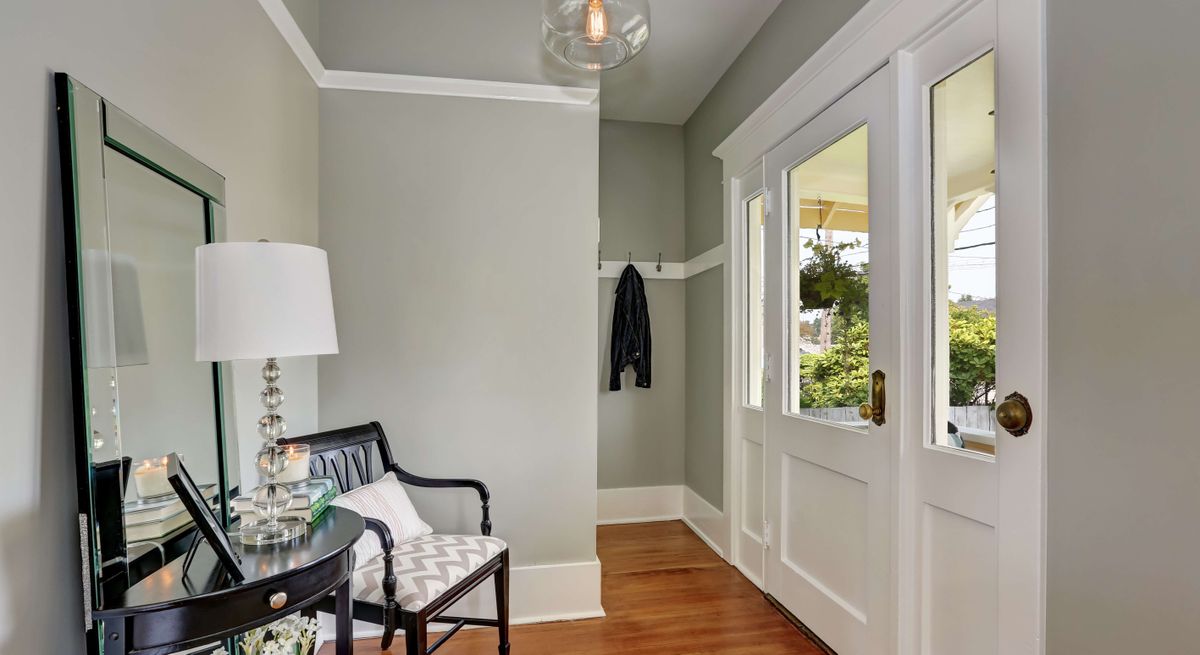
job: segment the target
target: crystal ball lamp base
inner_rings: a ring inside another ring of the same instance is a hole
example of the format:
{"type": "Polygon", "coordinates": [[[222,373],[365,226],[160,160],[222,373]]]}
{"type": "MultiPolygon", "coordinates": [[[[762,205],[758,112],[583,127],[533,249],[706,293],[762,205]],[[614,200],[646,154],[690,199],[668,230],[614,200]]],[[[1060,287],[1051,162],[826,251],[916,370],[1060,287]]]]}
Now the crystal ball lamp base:
{"type": "Polygon", "coordinates": [[[258,421],[258,432],[265,442],[264,446],[255,456],[256,469],[267,479],[256,491],[253,498],[253,508],[259,519],[242,523],[239,536],[242,543],[249,545],[264,545],[293,540],[307,534],[308,522],[300,518],[281,516],[291,504],[291,492],[283,485],[276,483],[276,476],[288,466],[288,458],[276,440],[283,435],[286,429],[286,421],[276,411],[284,401],[284,394],[276,385],[281,373],[275,358],[269,358],[263,368],[261,374],[267,385],[260,394],[260,401],[268,412],[258,421]]]}

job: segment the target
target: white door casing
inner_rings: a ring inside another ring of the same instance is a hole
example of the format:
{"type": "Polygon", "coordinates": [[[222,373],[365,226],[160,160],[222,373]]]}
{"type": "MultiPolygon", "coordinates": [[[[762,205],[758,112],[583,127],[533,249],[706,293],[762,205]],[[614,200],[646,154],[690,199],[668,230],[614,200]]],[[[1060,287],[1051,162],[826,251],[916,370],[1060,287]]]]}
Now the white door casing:
{"type": "Polygon", "coordinates": [[[766,557],[766,590],[839,653],[883,655],[891,652],[893,492],[891,470],[895,423],[889,422],[862,430],[790,413],[789,401],[795,381],[790,379],[789,341],[788,220],[788,171],[858,129],[867,126],[870,275],[870,371],[896,372],[899,347],[895,325],[897,276],[891,273],[896,265],[892,184],[891,80],[887,66],[868,78],[767,154],[765,171],[770,200],[766,253],[766,343],[774,371],[764,390],[766,508],[772,538],[766,557]]]}
{"type": "Polygon", "coordinates": [[[766,211],[767,201],[761,159],[743,174],[733,178],[731,194],[737,204],[735,228],[730,236],[732,289],[732,365],[730,371],[733,381],[731,466],[733,470],[730,507],[731,530],[731,554],[729,561],[759,588],[763,588],[765,529],[763,478],[764,423],[761,402],[761,382],[771,372],[764,370],[770,364],[753,357],[752,351],[762,352],[762,325],[751,320],[751,312],[759,311],[761,277],[761,256],[754,256],[753,251],[761,252],[761,244],[750,231],[759,229],[760,217],[755,209],[766,211]],[[755,375],[759,386],[754,389],[755,375]]]}

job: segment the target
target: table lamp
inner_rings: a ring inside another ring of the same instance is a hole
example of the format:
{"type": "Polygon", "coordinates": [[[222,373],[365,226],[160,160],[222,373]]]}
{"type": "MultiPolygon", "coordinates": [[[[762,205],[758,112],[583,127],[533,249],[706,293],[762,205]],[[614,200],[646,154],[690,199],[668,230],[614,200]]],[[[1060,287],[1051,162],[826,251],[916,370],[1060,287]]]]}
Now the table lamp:
{"type": "Polygon", "coordinates": [[[259,519],[243,523],[240,537],[245,544],[269,544],[293,539],[306,533],[307,523],[299,518],[282,516],[291,502],[291,492],[275,478],[289,464],[287,454],[276,442],[286,431],[286,421],[277,412],[285,397],[277,383],[281,375],[278,358],[338,353],[338,349],[326,251],[305,245],[261,241],[206,244],[196,249],[196,361],[266,360],[261,372],[266,386],[259,395],[267,414],[258,420],[258,432],[265,444],[255,457],[256,469],[267,479],[253,494],[253,506],[259,519]]]}

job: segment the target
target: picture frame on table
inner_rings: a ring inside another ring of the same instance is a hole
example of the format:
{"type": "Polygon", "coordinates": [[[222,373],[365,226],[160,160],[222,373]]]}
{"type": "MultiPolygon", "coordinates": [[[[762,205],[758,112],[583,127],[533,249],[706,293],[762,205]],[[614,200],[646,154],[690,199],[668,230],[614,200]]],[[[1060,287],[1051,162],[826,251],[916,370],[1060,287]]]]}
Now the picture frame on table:
{"type": "MultiPolygon", "coordinates": [[[[172,453],[167,456],[167,476],[170,483],[196,525],[200,534],[213,550],[226,573],[235,584],[245,580],[245,576],[240,567],[241,561],[221,523],[203,497],[201,492],[187,471],[177,453],[172,453]]],[[[185,565],[185,573],[194,551],[189,553],[188,561],[185,565]]]]}

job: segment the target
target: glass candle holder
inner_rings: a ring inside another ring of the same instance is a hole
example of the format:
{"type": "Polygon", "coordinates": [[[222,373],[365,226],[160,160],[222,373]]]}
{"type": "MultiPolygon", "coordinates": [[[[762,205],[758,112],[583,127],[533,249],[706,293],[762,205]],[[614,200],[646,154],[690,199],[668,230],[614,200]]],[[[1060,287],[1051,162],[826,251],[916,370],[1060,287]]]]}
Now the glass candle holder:
{"type": "Polygon", "coordinates": [[[293,484],[308,480],[310,475],[309,470],[310,448],[309,444],[290,444],[283,447],[284,454],[287,458],[288,462],[283,471],[277,474],[276,481],[285,484],[293,484]]]}

